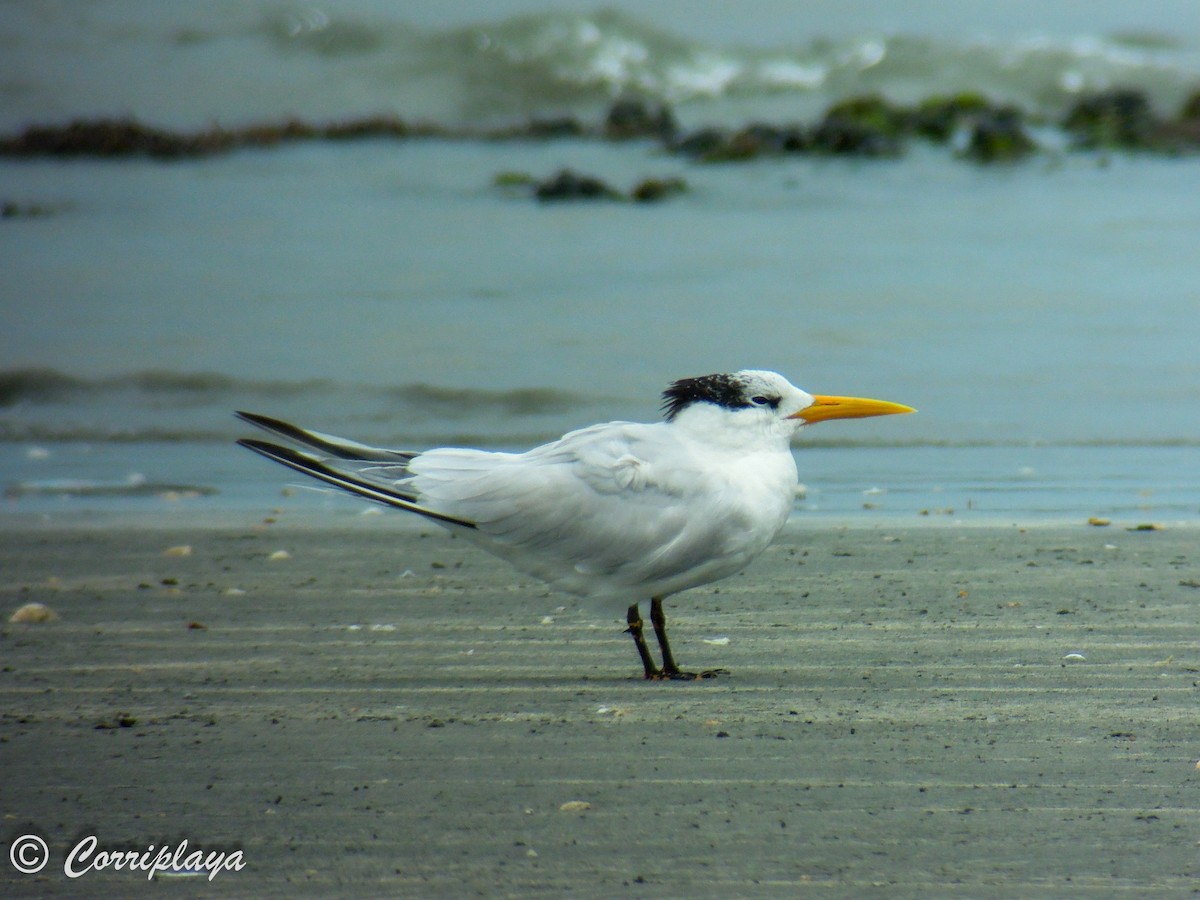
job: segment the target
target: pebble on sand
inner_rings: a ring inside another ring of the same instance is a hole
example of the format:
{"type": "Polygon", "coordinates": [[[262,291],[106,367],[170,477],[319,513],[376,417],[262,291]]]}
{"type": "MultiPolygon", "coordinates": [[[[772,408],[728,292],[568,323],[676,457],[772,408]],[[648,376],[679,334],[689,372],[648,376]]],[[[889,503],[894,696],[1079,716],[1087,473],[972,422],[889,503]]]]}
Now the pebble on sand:
{"type": "Polygon", "coordinates": [[[58,619],[58,615],[50,608],[40,602],[33,602],[22,606],[12,613],[9,619],[9,623],[19,623],[32,624],[50,622],[58,619]]]}

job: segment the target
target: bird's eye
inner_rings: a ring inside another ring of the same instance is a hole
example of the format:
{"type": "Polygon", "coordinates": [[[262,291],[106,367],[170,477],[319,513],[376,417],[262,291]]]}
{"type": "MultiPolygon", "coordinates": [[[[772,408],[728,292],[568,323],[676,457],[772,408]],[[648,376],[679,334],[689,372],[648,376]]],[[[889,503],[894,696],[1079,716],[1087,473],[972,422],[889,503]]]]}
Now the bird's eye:
{"type": "Polygon", "coordinates": [[[760,395],[751,398],[751,402],[757,405],[764,406],[769,406],[773,408],[777,407],[779,403],[779,398],[769,397],[760,395]]]}

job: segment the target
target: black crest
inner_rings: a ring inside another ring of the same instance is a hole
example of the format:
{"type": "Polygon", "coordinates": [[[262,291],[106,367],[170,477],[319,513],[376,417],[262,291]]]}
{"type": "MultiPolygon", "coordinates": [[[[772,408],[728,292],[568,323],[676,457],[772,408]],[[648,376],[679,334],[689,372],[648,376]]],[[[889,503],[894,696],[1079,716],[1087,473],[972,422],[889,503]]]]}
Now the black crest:
{"type": "Polygon", "coordinates": [[[746,383],[735,375],[725,374],[714,374],[695,378],[681,379],[671,384],[663,394],[663,413],[668,421],[673,419],[684,409],[695,402],[707,402],[729,409],[745,408],[754,405],[746,395],[746,383]]]}

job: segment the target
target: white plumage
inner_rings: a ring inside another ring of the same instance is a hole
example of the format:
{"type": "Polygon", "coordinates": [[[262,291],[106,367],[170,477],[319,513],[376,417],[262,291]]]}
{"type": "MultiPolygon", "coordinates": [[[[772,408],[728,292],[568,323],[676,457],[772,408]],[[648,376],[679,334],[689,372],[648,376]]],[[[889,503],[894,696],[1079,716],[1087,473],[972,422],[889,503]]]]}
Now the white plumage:
{"type": "Polygon", "coordinates": [[[814,397],[772,372],[746,371],[677,381],[664,393],[666,421],[651,424],[614,422],[572,431],[556,441],[519,454],[455,448],[410,452],[369,447],[254,414],[238,413],[243,419],[306,448],[304,452],[254,439],[238,442],[271,459],[359,495],[423,515],[560,590],[624,609],[648,678],[684,677],[671,656],[661,604],[663,597],[740,572],[771,543],[791,511],[798,473],[788,444],[798,429],[815,420],[909,412],[908,406],[852,398],[814,397]],[[661,669],[653,663],[644,641],[638,604],[647,600],[664,659],[661,669]]]}

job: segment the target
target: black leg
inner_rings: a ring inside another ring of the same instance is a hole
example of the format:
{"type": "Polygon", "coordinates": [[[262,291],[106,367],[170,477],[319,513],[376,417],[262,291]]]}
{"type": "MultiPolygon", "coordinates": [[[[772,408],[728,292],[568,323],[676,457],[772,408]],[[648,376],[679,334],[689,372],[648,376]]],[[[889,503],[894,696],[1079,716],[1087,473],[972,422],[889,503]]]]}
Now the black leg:
{"type": "Polygon", "coordinates": [[[663,673],[654,663],[643,634],[643,623],[640,613],[638,604],[634,603],[629,607],[627,615],[628,631],[633,638],[644,668],[644,678],[649,679],[657,679],[662,677],[663,673]]]}
{"type": "Polygon", "coordinates": [[[661,673],[658,677],[676,680],[690,680],[702,678],[713,678],[721,674],[729,674],[723,669],[706,670],[699,673],[682,671],[678,666],[671,651],[666,633],[665,614],[662,604],[662,598],[656,597],[651,600],[651,618],[655,633],[661,650],[663,661],[663,667],[661,673]]]}
{"type": "Polygon", "coordinates": [[[680,670],[674,658],[670,648],[666,632],[665,617],[661,598],[656,597],[651,600],[651,618],[655,634],[661,650],[663,662],[663,674],[669,677],[677,677],[684,674],[680,670]]]}

